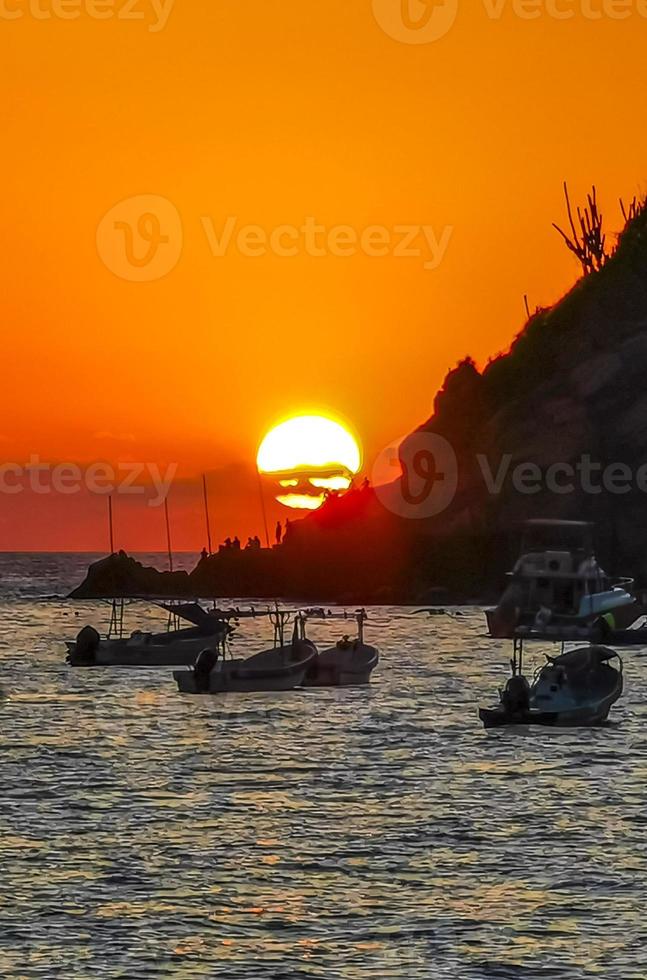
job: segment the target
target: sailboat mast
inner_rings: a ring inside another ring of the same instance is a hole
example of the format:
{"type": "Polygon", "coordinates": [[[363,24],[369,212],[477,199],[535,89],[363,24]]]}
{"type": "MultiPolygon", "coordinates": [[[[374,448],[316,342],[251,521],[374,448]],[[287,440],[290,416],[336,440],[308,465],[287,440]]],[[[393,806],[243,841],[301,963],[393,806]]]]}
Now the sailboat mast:
{"type": "Polygon", "coordinates": [[[207,483],[206,474],[203,474],[203,490],[207,535],[209,556],[213,553],[212,545],[208,499],[207,483]]]}
{"type": "Polygon", "coordinates": [[[110,552],[111,555],[115,553],[114,540],[113,511],[112,495],[108,495],[108,506],[109,528],[110,552]]]}
{"type": "Polygon", "coordinates": [[[262,514],[267,548],[270,548],[269,532],[268,528],[266,508],[261,475],[259,470],[257,467],[257,473],[259,494],[262,514]]]}
{"type": "Polygon", "coordinates": [[[168,504],[168,498],[165,498],[164,502],[166,529],[169,566],[169,571],[173,572],[173,560],[171,538],[168,504]]]}

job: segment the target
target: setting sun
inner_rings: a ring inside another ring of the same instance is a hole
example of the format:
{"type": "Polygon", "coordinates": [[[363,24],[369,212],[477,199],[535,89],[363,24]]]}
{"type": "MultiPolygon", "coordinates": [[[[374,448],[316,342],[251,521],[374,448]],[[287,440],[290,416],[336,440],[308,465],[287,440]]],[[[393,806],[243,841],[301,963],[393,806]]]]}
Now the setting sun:
{"type": "Polygon", "coordinates": [[[295,509],[315,510],[323,504],[327,492],[347,490],[361,465],[361,453],[356,439],[342,424],[327,417],[309,415],[295,417],[273,428],[265,437],[258,451],[257,462],[259,472],[276,480],[276,499],[285,506],[295,509]]]}

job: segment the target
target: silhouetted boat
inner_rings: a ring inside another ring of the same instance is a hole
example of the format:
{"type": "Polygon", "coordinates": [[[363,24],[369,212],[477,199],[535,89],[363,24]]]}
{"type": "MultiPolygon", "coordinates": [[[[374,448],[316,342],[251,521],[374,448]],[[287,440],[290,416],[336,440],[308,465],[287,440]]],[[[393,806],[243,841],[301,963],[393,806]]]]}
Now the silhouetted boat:
{"type": "Polygon", "coordinates": [[[623,664],[617,653],[607,647],[592,646],[563,653],[555,658],[548,657],[548,662],[539,669],[531,686],[521,672],[521,660],[517,661],[517,647],[513,664],[513,675],[500,693],[500,703],[495,708],[480,708],[479,715],[486,728],[519,725],[534,725],[559,727],[596,726],[605,723],[612,705],[621,697],[623,689],[623,664]],[[617,658],[619,667],[612,666],[611,661],[617,658]]]}
{"type": "Polygon", "coordinates": [[[124,612],[126,599],[112,600],[112,613],[107,636],[103,638],[93,626],[85,626],[79,633],[74,641],[67,641],[67,660],[72,666],[95,667],[177,667],[192,665],[200,653],[210,641],[216,645],[225,640],[232,630],[226,615],[206,610],[197,603],[186,603],[174,604],[168,601],[153,603],[169,613],[167,629],[159,632],[133,631],[128,637],[124,633],[124,612]],[[189,627],[181,627],[182,620],[194,623],[189,627]]]}
{"type": "Polygon", "coordinates": [[[277,611],[272,614],[275,631],[275,646],[246,659],[228,658],[226,639],[217,645],[201,652],[192,670],[174,672],[174,676],[179,692],[192,695],[227,693],[271,692],[292,690],[303,683],[308,669],[317,656],[317,648],[305,635],[305,625],[302,617],[296,617],[291,643],[286,644],[283,640],[283,631],[290,614],[277,611]]]}
{"type": "Polygon", "coordinates": [[[636,601],[630,591],[634,580],[627,578],[612,580],[601,568],[594,554],[592,538],[592,525],[584,522],[543,520],[532,520],[525,523],[524,540],[520,556],[510,576],[511,581],[495,609],[485,610],[489,632],[493,638],[513,638],[520,629],[537,629],[544,632],[548,626],[557,639],[563,629],[565,638],[569,631],[585,629],[605,616],[610,620],[610,628],[629,625],[631,621],[631,607],[636,601]]]}
{"type": "MultiPolygon", "coordinates": [[[[304,682],[304,687],[356,686],[369,684],[372,673],[379,661],[379,652],[377,648],[364,643],[364,623],[368,617],[363,609],[357,612],[354,617],[357,621],[358,633],[357,637],[343,636],[334,646],[319,652],[307,671],[304,682]]],[[[320,616],[316,610],[308,610],[310,618],[338,619],[348,617],[331,614],[320,616]]]]}

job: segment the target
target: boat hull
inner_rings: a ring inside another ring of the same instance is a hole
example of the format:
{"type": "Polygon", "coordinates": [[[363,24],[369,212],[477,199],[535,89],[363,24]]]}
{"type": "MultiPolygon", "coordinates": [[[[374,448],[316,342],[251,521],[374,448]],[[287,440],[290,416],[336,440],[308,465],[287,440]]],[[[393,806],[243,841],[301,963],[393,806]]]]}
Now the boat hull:
{"type": "Polygon", "coordinates": [[[515,726],[535,726],[567,728],[572,727],[594,727],[602,725],[606,722],[611,708],[620,695],[620,693],[606,704],[593,709],[589,706],[585,707],[553,712],[539,709],[530,709],[524,712],[508,713],[503,707],[483,708],[479,709],[479,716],[486,729],[515,726]]]}
{"type": "Polygon", "coordinates": [[[76,643],[68,643],[68,660],[73,666],[88,667],[117,667],[136,668],[159,667],[188,667],[193,665],[199,653],[209,645],[208,638],[200,637],[190,640],[181,640],[176,642],[135,644],[127,640],[116,640],[102,641],[90,659],[81,658],[77,660],[75,656],[76,643]]]}
{"type": "Polygon", "coordinates": [[[374,647],[362,644],[356,647],[343,647],[337,646],[324,651],[319,654],[308,669],[303,683],[304,687],[339,687],[362,686],[370,683],[371,675],[379,661],[379,651],[374,647]]]}
{"type": "Polygon", "coordinates": [[[632,602],[607,610],[613,617],[620,630],[615,630],[605,622],[602,616],[555,616],[545,625],[537,625],[536,615],[524,615],[515,620],[501,620],[497,608],[486,609],[485,613],[489,637],[493,639],[536,638],[547,638],[556,640],[602,642],[609,641],[614,632],[626,632],[627,627],[635,622],[638,618],[632,602]]]}
{"type": "Polygon", "coordinates": [[[207,689],[203,689],[194,670],[174,672],[174,678],[180,693],[193,695],[231,693],[255,693],[288,691],[302,685],[308,670],[317,655],[316,647],[307,640],[300,640],[289,646],[266,651],[248,659],[222,661],[210,672],[207,689]]]}

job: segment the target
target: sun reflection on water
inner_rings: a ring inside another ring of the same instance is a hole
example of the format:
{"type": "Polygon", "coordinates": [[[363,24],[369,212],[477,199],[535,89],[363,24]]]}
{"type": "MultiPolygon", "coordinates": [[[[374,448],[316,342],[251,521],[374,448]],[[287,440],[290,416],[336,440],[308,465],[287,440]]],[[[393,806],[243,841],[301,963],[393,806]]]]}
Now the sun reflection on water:
{"type": "MultiPolygon", "coordinates": [[[[74,671],[65,665],[61,640],[69,630],[68,605],[4,602],[3,686],[10,696],[1,703],[3,778],[0,848],[4,887],[0,907],[2,977],[116,977],[245,980],[275,976],[349,980],[482,980],[490,976],[505,980],[583,980],[595,976],[642,980],[647,974],[642,915],[647,856],[644,844],[644,781],[647,770],[646,708],[647,658],[641,651],[627,656],[628,689],[611,728],[592,732],[484,733],[477,722],[476,705],[490,699],[506,670],[506,646],[484,642],[481,616],[470,611],[460,620],[421,620],[402,610],[370,610],[366,634],[383,648],[383,660],[371,689],[200,700],[177,696],[169,672],[74,671]]],[[[249,623],[240,650],[266,640],[263,624],[249,623]]],[[[312,624],[313,639],[330,641],[332,624],[312,624]]]]}

